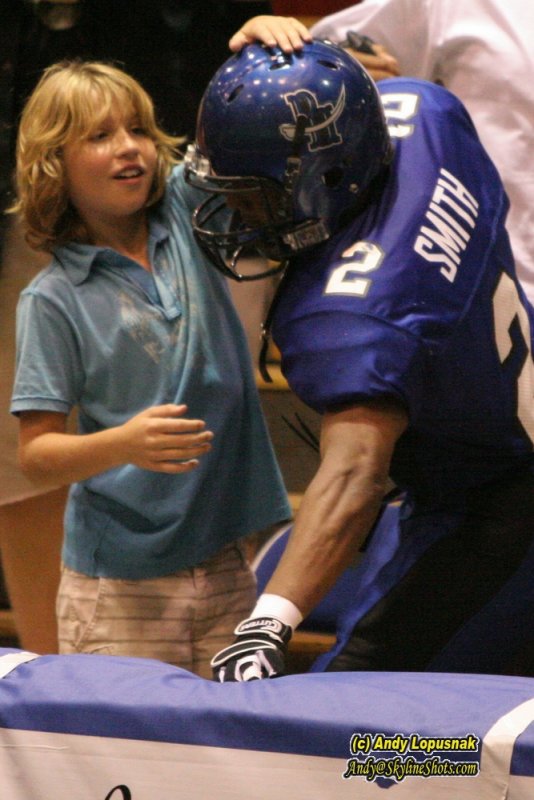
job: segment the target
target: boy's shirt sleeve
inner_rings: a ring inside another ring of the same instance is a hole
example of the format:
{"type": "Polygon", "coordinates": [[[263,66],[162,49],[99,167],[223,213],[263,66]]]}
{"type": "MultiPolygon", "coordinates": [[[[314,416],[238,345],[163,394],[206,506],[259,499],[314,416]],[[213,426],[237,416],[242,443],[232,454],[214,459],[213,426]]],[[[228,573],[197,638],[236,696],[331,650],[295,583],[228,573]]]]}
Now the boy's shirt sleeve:
{"type": "Polygon", "coordinates": [[[184,165],[181,163],[174,166],[167,182],[167,191],[173,195],[184,207],[188,211],[192,214],[197,206],[206,199],[208,195],[200,190],[190,185],[185,181],[184,172],[184,165]]]}
{"type": "Polygon", "coordinates": [[[47,299],[28,289],[21,296],[18,304],[16,329],[17,351],[16,366],[11,408],[12,414],[33,410],[51,411],[68,414],[80,394],[84,379],[81,363],[79,347],[72,327],[64,315],[47,299]]]}
{"type": "MultiPolygon", "coordinates": [[[[187,224],[191,224],[193,213],[200,205],[209,199],[212,195],[207,192],[192,186],[185,181],[183,163],[174,167],[168,182],[168,189],[180,203],[189,216],[187,224]]],[[[219,232],[226,232],[231,222],[232,213],[229,209],[225,209],[215,215],[210,222],[210,226],[219,232]]],[[[225,202],[221,197],[221,203],[225,202]]]]}

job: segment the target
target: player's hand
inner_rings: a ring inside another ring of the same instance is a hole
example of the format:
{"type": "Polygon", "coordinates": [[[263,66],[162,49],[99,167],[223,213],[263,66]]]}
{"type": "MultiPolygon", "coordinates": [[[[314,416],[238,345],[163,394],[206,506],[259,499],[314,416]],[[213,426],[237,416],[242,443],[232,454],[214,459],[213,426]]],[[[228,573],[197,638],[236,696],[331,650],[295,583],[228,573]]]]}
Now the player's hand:
{"type": "Polygon", "coordinates": [[[116,439],[123,463],[131,463],[141,468],[164,473],[181,473],[189,471],[198,466],[198,459],[210,450],[213,433],[205,430],[205,422],[201,420],[183,418],[188,408],[184,405],[168,404],[149,408],[138,414],[116,429],[116,439]]]}
{"type": "Polygon", "coordinates": [[[270,15],[261,15],[252,18],[245,23],[242,28],[233,35],[229,42],[229,49],[236,53],[251,42],[258,41],[270,47],[278,46],[283,52],[290,53],[301,49],[305,42],[312,42],[312,36],[308,29],[296,18],[270,15]]]}
{"type": "Polygon", "coordinates": [[[265,616],[243,620],[235,629],[236,641],[215,655],[211,662],[214,678],[217,682],[243,682],[276,677],[284,674],[287,645],[291,637],[292,629],[274,617],[265,616]]]}

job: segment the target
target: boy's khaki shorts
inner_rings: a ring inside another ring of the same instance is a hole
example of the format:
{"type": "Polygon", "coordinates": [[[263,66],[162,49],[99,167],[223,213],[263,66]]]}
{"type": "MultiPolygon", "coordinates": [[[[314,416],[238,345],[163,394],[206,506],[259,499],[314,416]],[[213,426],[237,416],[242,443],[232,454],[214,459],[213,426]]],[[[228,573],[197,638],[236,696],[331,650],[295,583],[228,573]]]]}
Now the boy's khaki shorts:
{"type": "Polygon", "coordinates": [[[58,622],[59,652],[63,654],[88,653],[155,658],[175,665],[207,678],[212,678],[209,661],[217,651],[233,641],[233,630],[238,623],[252,611],[256,598],[255,578],[238,545],[232,544],[211,559],[196,567],[179,571],[171,575],[152,579],[130,580],[88,577],[63,566],[56,606],[58,622]]]}

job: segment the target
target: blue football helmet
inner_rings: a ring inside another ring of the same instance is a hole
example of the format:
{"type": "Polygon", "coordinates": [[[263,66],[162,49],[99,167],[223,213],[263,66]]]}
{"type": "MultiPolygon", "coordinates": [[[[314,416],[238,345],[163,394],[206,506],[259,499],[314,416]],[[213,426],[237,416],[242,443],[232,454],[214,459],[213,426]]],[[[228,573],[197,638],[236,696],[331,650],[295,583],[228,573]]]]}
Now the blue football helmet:
{"type": "Polygon", "coordinates": [[[213,194],[194,213],[193,225],[198,241],[219,269],[238,280],[254,279],[278,270],[276,266],[263,273],[249,276],[239,273],[237,263],[244,256],[255,252],[279,263],[330,238],[362,204],[366,191],[392,158],[392,149],[378,92],[364,68],[342,48],[327,42],[313,41],[291,55],[259,44],[251,44],[229,59],[217,72],[206,89],[199,109],[196,144],[189,146],[186,158],[186,179],[192,184],[213,194]],[[230,222],[221,227],[220,215],[229,206],[235,210],[230,222]]]}

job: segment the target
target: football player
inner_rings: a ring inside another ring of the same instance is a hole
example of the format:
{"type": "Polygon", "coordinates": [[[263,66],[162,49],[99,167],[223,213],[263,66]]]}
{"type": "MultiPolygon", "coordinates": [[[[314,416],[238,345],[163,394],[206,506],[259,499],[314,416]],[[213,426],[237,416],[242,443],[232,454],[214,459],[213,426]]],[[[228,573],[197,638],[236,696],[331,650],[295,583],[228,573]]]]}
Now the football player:
{"type": "Polygon", "coordinates": [[[217,267],[239,279],[241,256],[255,250],[284,270],[272,316],[272,335],[282,355],[282,369],[294,393],[322,415],[320,466],[306,491],[285,552],[250,617],[236,628],[236,640],[213,658],[214,677],[221,681],[250,680],[283,674],[285,649],[294,629],[353,561],[379,514],[390,475],[403,495],[397,530],[384,545],[384,556],[361,568],[353,602],[336,645],[320,667],[332,670],[420,670],[504,672],[519,646],[529,639],[534,601],[529,558],[534,532],[534,429],[532,339],[533,313],[517,280],[505,224],[509,201],[463,105],[443,87],[415,79],[393,78],[376,84],[343,48],[315,40],[294,54],[252,44],[222,66],[207,88],[198,117],[197,141],[188,154],[187,180],[211,193],[194,215],[195,233],[217,267]],[[226,205],[234,210],[232,226],[221,230],[216,220],[226,205]]]}

